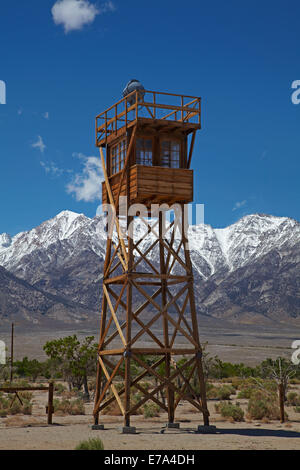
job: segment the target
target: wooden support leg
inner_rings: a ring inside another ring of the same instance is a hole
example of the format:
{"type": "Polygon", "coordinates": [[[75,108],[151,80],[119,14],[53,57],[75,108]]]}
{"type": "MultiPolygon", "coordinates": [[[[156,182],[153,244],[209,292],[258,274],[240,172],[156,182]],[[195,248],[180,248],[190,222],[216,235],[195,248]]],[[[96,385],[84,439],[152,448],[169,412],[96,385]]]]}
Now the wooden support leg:
{"type": "MultiPolygon", "coordinates": [[[[164,251],[163,238],[164,229],[163,224],[163,215],[160,211],[159,216],[159,235],[160,257],[160,273],[164,276],[161,281],[162,290],[161,297],[162,300],[161,305],[163,309],[167,304],[167,286],[165,277],[166,273],[165,250],[164,251]]],[[[174,397],[174,391],[169,385],[167,388],[168,416],[168,423],[174,423],[175,414],[174,397]]],[[[163,323],[164,338],[165,348],[170,348],[169,339],[168,320],[165,314],[164,316],[163,323]]],[[[169,379],[171,372],[171,356],[168,352],[165,356],[166,377],[169,379]]]]}
{"type": "Polygon", "coordinates": [[[185,259],[187,268],[187,272],[190,277],[189,284],[188,282],[189,301],[191,310],[192,324],[193,336],[198,346],[198,352],[196,356],[196,360],[198,376],[199,383],[200,389],[201,405],[203,410],[203,415],[204,425],[209,426],[209,414],[207,406],[206,391],[206,386],[204,378],[204,374],[202,362],[202,349],[200,343],[196,310],[195,299],[193,284],[192,270],[192,266],[188,244],[188,241],[186,237],[185,224],[185,217],[184,208],[182,205],[182,230],[184,246],[185,259]]]}
{"type": "MultiPolygon", "coordinates": [[[[97,425],[99,424],[99,413],[97,405],[101,393],[101,389],[103,377],[103,373],[99,363],[99,361],[97,361],[97,367],[96,386],[94,406],[94,424],[97,425]]],[[[102,307],[102,315],[101,319],[100,336],[100,343],[104,333],[106,321],[107,301],[106,297],[103,294],[102,307]]]]}
{"type": "MultiPolygon", "coordinates": [[[[126,344],[128,345],[131,341],[131,334],[132,312],[132,284],[130,278],[130,274],[132,269],[133,241],[133,233],[128,233],[128,275],[129,277],[127,287],[127,301],[126,324],[126,344]]],[[[131,370],[131,351],[127,348],[124,354],[125,356],[125,407],[124,426],[128,429],[130,426],[130,406],[131,402],[130,397],[131,370]]],[[[132,226],[133,217],[128,217],[127,223],[127,227],[132,226]]]]}

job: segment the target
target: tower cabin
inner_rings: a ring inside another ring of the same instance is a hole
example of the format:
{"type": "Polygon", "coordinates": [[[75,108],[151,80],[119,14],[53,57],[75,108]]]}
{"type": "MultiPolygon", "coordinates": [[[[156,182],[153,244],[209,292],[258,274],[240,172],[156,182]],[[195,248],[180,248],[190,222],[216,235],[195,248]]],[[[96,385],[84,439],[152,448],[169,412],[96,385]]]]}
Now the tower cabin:
{"type": "MultiPolygon", "coordinates": [[[[188,203],[193,200],[193,172],[190,167],[196,132],[201,128],[201,98],[145,90],[139,82],[132,80],[127,86],[123,93],[124,97],[105,111],[96,117],[96,146],[106,150],[106,160],[105,164],[107,177],[115,205],[120,196],[126,196],[128,204],[140,203],[150,208],[151,204],[159,204],[188,203]]],[[[111,203],[107,190],[107,185],[103,181],[102,188],[102,203],[111,203]]]]}

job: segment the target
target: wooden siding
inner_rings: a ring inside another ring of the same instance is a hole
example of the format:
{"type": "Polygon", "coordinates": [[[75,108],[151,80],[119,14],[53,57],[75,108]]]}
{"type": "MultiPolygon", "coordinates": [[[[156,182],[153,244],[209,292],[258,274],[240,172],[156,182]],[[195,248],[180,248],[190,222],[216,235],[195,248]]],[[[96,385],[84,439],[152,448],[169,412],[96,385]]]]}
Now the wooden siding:
{"type": "MultiPolygon", "coordinates": [[[[130,203],[145,203],[149,204],[158,202],[161,203],[165,202],[167,203],[182,202],[187,203],[193,201],[193,170],[157,167],[150,167],[139,165],[135,165],[130,168],[130,203]]],[[[118,193],[118,186],[121,173],[117,173],[109,178],[112,192],[115,199],[118,193]]],[[[104,204],[108,202],[105,185],[103,182],[102,187],[102,200],[104,204]]],[[[127,183],[125,178],[120,195],[125,197],[127,193],[127,183]]]]}

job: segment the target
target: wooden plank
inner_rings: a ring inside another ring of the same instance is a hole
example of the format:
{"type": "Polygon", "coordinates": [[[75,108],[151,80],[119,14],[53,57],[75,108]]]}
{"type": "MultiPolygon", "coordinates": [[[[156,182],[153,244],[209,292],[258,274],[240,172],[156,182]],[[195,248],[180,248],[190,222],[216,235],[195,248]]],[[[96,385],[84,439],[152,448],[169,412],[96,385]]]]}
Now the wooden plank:
{"type": "MultiPolygon", "coordinates": [[[[150,303],[150,301],[148,300],[142,304],[133,314],[137,316],[140,315],[150,303]]],[[[107,340],[104,345],[105,347],[118,335],[118,331],[115,331],[107,340]]],[[[152,296],[152,298],[156,298],[161,292],[161,288],[160,287],[152,296]]],[[[126,322],[125,322],[121,325],[121,329],[123,330],[126,326],[126,322]]]]}
{"type": "Polygon", "coordinates": [[[104,283],[103,286],[103,291],[105,295],[112,315],[116,326],[120,336],[122,342],[125,348],[126,346],[126,341],[123,334],[122,330],[121,330],[119,322],[117,318],[116,313],[110,299],[110,297],[106,287],[104,283]]]}
{"type": "Polygon", "coordinates": [[[24,391],[48,391],[49,389],[49,387],[33,387],[27,386],[29,387],[0,387],[0,392],[15,393],[19,391],[21,392],[24,391]]]}
{"type": "MultiPolygon", "coordinates": [[[[125,415],[125,411],[120,398],[118,394],[118,392],[115,386],[111,383],[111,388],[114,394],[123,416],[125,415]]],[[[103,371],[108,381],[110,380],[110,376],[101,357],[99,355],[99,361],[101,365],[103,371]]]]}
{"type": "Polygon", "coordinates": [[[189,107],[185,105],[181,106],[169,105],[171,104],[166,105],[157,103],[155,103],[155,106],[153,103],[142,101],[144,102],[140,103],[141,106],[150,107],[154,107],[154,105],[156,109],[161,109],[170,110],[181,111],[192,112],[190,113],[196,112],[196,114],[199,114],[199,112],[197,109],[195,112],[195,108],[189,108],[189,107]]]}
{"type": "Polygon", "coordinates": [[[123,349],[115,349],[107,350],[103,350],[98,353],[100,357],[104,356],[117,355],[123,354],[125,350],[125,348],[121,348],[123,349]]]}
{"type": "Polygon", "coordinates": [[[175,355],[194,355],[197,353],[197,349],[193,348],[187,348],[181,347],[183,348],[162,347],[158,349],[159,348],[142,348],[138,347],[140,348],[132,348],[131,351],[136,354],[162,355],[168,354],[175,355]]]}
{"type": "MultiPolygon", "coordinates": [[[[114,200],[113,197],[108,179],[103,152],[102,148],[100,146],[100,152],[102,164],[103,173],[105,178],[106,187],[109,198],[111,205],[115,208],[114,200]]],[[[124,256],[126,265],[128,265],[128,259],[125,245],[123,237],[123,235],[121,232],[119,222],[117,217],[115,217],[115,222],[118,234],[122,249],[123,255],[124,256]]]]}
{"type": "MultiPolygon", "coordinates": [[[[139,389],[141,388],[138,384],[138,382],[142,380],[147,374],[148,376],[148,371],[144,371],[137,377],[132,381],[131,382],[131,387],[135,387],[139,389]]],[[[107,399],[104,404],[103,403],[99,409],[100,411],[112,403],[115,399],[116,398],[112,397],[108,399],[107,399]]],[[[164,358],[161,358],[152,365],[154,369],[160,365],[164,360],[164,358]]],[[[107,358],[103,358],[104,362],[110,367],[113,368],[114,364],[110,362],[107,358]]],[[[125,387],[123,387],[119,392],[119,396],[121,396],[125,391],[125,387]]],[[[119,374],[123,377],[126,375],[120,369],[119,374]]],[[[168,411],[165,409],[164,407],[165,411],[168,411]]]]}
{"type": "Polygon", "coordinates": [[[121,357],[114,369],[109,379],[106,383],[98,400],[95,406],[96,409],[99,409],[99,407],[102,401],[105,396],[106,392],[110,386],[120,367],[123,362],[123,357],[121,357]]]}
{"type": "Polygon", "coordinates": [[[187,167],[190,168],[193,152],[195,141],[196,135],[196,131],[194,131],[192,137],[192,139],[190,147],[188,160],[187,167]]]}

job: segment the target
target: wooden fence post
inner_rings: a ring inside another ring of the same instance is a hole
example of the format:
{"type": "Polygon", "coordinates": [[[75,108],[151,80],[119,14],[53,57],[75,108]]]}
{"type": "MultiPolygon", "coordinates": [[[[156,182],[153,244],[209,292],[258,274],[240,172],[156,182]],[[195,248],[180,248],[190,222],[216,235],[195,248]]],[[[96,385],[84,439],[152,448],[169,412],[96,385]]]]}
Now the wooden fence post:
{"type": "Polygon", "coordinates": [[[49,383],[48,400],[48,425],[52,425],[53,404],[54,384],[53,381],[49,383]]]}
{"type": "Polygon", "coordinates": [[[284,404],[284,388],[282,383],[279,383],[278,388],[279,392],[279,396],[280,414],[280,419],[281,423],[284,423],[285,421],[284,404]]]}

